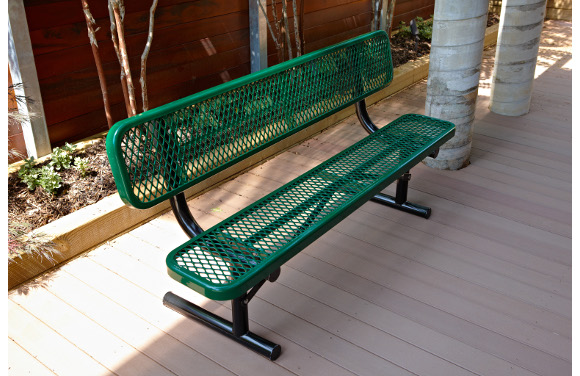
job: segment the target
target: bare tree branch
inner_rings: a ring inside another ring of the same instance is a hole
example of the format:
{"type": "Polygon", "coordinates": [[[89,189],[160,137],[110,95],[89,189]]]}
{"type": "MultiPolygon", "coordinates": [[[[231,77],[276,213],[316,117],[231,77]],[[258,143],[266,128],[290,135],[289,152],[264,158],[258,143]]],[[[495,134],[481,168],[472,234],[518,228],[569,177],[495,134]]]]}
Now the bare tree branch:
{"type": "Polygon", "coordinates": [[[278,37],[275,35],[270,22],[267,15],[267,11],[264,8],[261,2],[261,0],[255,0],[257,1],[264,16],[266,20],[267,25],[269,29],[273,40],[278,51],[279,50],[281,49],[281,46],[278,40],[278,37]]]}
{"type": "Polygon", "coordinates": [[[372,8],[373,19],[371,23],[371,31],[374,31],[378,29],[378,26],[377,28],[379,17],[378,10],[379,2],[382,0],[372,0],[371,6],[372,8]]]}
{"type": "MultiPolygon", "coordinates": [[[[295,40],[297,52],[297,56],[301,56],[301,40],[299,32],[298,19],[296,3],[297,0],[292,0],[293,12],[294,18],[293,16],[294,22],[295,40]]],[[[300,18],[300,22],[302,22],[302,18],[300,18]]]]}
{"type": "Polygon", "coordinates": [[[276,0],[272,0],[272,7],[273,21],[276,28],[277,34],[279,38],[278,40],[279,40],[280,49],[277,51],[278,53],[279,62],[283,62],[285,60],[284,57],[284,49],[283,51],[284,40],[282,31],[280,25],[281,19],[279,22],[279,19],[278,21],[276,0]]]}
{"type": "Polygon", "coordinates": [[[110,107],[108,99],[108,91],[100,57],[98,46],[95,34],[95,31],[93,27],[96,23],[90,11],[89,6],[87,0],[81,0],[87,26],[88,34],[96,66],[103,98],[103,100],[108,127],[111,128],[113,123],[110,111],[110,107]]]}
{"type": "Polygon", "coordinates": [[[124,36],[123,22],[121,18],[121,14],[124,14],[124,8],[122,4],[117,0],[110,0],[113,4],[113,10],[116,26],[118,38],[119,46],[119,50],[121,57],[122,66],[125,72],[128,93],[131,110],[131,116],[136,115],[136,106],[135,101],[134,86],[132,80],[124,36]]]}
{"type": "Polygon", "coordinates": [[[121,68],[120,78],[126,109],[128,116],[131,116],[131,110],[126,78],[121,56],[119,49],[118,37],[115,19],[113,7],[112,2],[115,0],[109,0],[108,5],[110,20],[110,30],[114,48],[121,68]]]}
{"type": "Polygon", "coordinates": [[[153,37],[154,23],[154,16],[157,5],[159,0],[154,0],[152,5],[150,9],[150,17],[148,37],[147,42],[145,48],[141,57],[141,75],[140,80],[142,95],[142,99],[143,111],[148,111],[148,99],[146,83],[146,64],[152,41],[153,37]]]}
{"type": "Polygon", "coordinates": [[[290,33],[288,25],[287,6],[286,0],[282,0],[282,14],[284,23],[284,27],[286,32],[286,40],[288,47],[289,60],[293,58],[292,54],[292,50],[290,38],[290,33]]]}
{"type": "Polygon", "coordinates": [[[304,6],[305,0],[301,0],[300,7],[300,24],[299,31],[301,44],[301,48],[300,50],[301,54],[304,54],[305,50],[304,29],[304,6]]]}
{"type": "Polygon", "coordinates": [[[392,24],[394,13],[395,6],[396,4],[396,0],[391,0],[389,4],[386,22],[385,26],[385,30],[390,34],[390,31],[392,24]]]}

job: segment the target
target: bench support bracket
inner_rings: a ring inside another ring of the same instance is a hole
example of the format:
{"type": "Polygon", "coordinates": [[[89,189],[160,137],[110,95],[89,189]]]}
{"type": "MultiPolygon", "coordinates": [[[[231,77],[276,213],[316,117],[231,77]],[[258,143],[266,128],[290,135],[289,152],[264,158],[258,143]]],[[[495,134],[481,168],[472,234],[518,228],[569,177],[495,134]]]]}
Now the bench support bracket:
{"type": "Polygon", "coordinates": [[[191,238],[195,237],[203,232],[203,230],[196,221],[191,213],[188,207],[186,198],[184,193],[181,192],[171,198],[170,199],[171,207],[176,218],[180,226],[185,233],[191,238]]]}
{"type": "MultiPolygon", "coordinates": [[[[431,208],[420,205],[407,201],[408,183],[412,175],[408,172],[400,177],[397,181],[396,192],[396,197],[381,193],[379,193],[370,199],[372,201],[416,215],[423,217],[427,219],[431,213],[431,208]]],[[[370,135],[379,129],[371,120],[367,110],[365,101],[364,99],[356,103],[355,107],[357,116],[362,126],[370,135]]],[[[429,156],[434,157],[438,154],[438,149],[429,156]]]]}
{"type": "Polygon", "coordinates": [[[252,350],[272,360],[277,359],[281,352],[281,346],[259,336],[249,331],[248,306],[246,295],[232,300],[232,322],[224,319],[176,295],[171,292],[167,292],[163,299],[163,304],[186,317],[197,321],[222,334],[252,350]]]}
{"type": "MultiPolygon", "coordinates": [[[[197,321],[254,351],[272,360],[277,359],[281,352],[281,346],[259,336],[249,331],[248,305],[250,301],[266,281],[275,282],[280,274],[280,268],[278,268],[244,295],[232,300],[232,318],[231,322],[204,309],[193,303],[170,292],[166,293],[163,299],[163,304],[186,317],[197,321]]],[[[182,192],[171,198],[171,206],[175,216],[183,231],[192,238],[202,233],[203,229],[197,223],[187,205],[185,194],[182,192]]]]}

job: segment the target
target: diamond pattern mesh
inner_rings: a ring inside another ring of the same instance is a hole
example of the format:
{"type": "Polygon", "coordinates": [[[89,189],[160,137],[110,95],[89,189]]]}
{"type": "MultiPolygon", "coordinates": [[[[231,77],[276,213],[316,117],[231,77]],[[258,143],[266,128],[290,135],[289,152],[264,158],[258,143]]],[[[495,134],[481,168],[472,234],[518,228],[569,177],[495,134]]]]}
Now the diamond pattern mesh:
{"type": "Polygon", "coordinates": [[[335,224],[423,158],[433,147],[441,144],[452,135],[453,124],[421,115],[404,115],[381,129],[286,185],[205,232],[171,253],[167,260],[169,268],[196,290],[201,286],[207,296],[216,299],[230,299],[242,294],[317,237],[318,230],[335,224]]]}
{"type": "MultiPolygon", "coordinates": [[[[168,111],[158,110],[159,116],[150,116],[144,121],[138,116],[127,120],[120,132],[120,147],[115,147],[109,154],[119,168],[113,172],[122,198],[137,207],[148,207],[158,203],[257,151],[387,86],[392,78],[392,67],[387,33],[375,32],[354,43],[345,42],[320,52],[315,52],[268,69],[255,80],[235,80],[220,86],[225,88],[205,100],[203,92],[193,96],[179,108],[168,111]]],[[[155,110],[148,113],[156,114],[155,110]]]]}

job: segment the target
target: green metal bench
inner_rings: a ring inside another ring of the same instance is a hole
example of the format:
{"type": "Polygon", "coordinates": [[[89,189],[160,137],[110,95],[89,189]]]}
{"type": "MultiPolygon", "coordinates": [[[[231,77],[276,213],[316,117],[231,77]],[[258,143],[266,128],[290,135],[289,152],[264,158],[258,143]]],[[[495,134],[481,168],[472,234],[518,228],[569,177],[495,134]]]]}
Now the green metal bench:
{"type": "Polygon", "coordinates": [[[218,331],[273,360],[280,356],[280,346],[249,332],[248,303],[265,281],[275,281],[283,264],[367,201],[372,200],[425,217],[430,216],[430,209],[407,201],[408,170],[424,158],[437,152],[438,147],[453,136],[455,127],[452,123],[420,115],[405,115],[380,128],[373,124],[366,110],[365,98],[387,86],[392,79],[393,72],[388,38],[385,32],[378,30],[223,84],[119,122],[111,130],[107,138],[107,151],[120,196],[127,203],[137,208],[148,208],[168,199],[181,227],[192,239],[168,254],[167,261],[168,273],[172,278],[213,300],[232,300],[232,323],[170,292],[164,298],[165,305],[218,331]],[[311,170],[206,231],[202,230],[189,211],[183,191],[188,188],[340,110],[355,104],[359,120],[370,135],[311,170]],[[379,192],[398,179],[395,198],[379,192]]]}

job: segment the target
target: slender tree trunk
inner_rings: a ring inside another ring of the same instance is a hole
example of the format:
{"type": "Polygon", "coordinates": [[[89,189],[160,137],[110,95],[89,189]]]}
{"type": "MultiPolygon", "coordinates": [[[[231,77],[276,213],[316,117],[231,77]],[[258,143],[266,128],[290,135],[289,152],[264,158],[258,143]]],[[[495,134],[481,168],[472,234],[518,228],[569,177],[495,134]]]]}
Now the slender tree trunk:
{"type": "Polygon", "coordinates": [[[300,5],[300,15],[299,32],[300,36],[299,36],[301,43],[300,47],[301,46],[300,50],[301,54],[304,54],[305,52],[304,30],[304,6],[305,0],[301,0],[300,5]]]}
{"type": "Polygon", "coordinates": [[[110,19],[110,28],[111,36],[115,52],[119,62],[120,68],[121,66],[120,78],[127,114],[130,118],[132,112],[131,110],[126,78],[125,77],[125,72],[123,66],[121,55],[119,48],[118,36],[117,31],[112,1],[109,0],[108,6],[110,19]]]}
{"type": "Polygon", "coordinates": [[[291,41],[290,40],[290,32],[288,24],[287,5],[287,0],[282,0],[282,17],[284,24],[284,28],[286,40],[286,43],[288,47],[288,59],[292,59],[293,58],[291,41]]]}
{"type": "MultiPolygon", "coordinates": [[[[278,54],[279,60],[280,58],[280,51],[282,47],[281,46],[279,40],[279,33],[276,35],[268,18],[267,12],[262,3],[261,0],[256,0],[258,3],[266,21],[267,26],[270,31],[271,35],[276,47],[278,54]]],[[[273,4],[273,8],[275,6],[274,2],[273,4]]],[[[278,61],[281,62],[282,60],[278,61]]]]}
{"type": "MultiPolygon", "coordinates": [[[[267,25],[277,50],[278,58],[278,63],[285,61],[285,56],[286,44],[288,47],[288,58],[291,59],[293,57],[290,33],[288,22],[287,5],[286,0],[282,0],[282,14],[279,19],[276,0],[273,0],[271,4],[272,10],[273,22],[275,29],[272,26],[268,18],[266,10],[260,0],[257,0],[260,8],[266,20],[267,25]]],[[[298,23],[296,7],[296,0],[293,0],[292,7],[293,5],[295,32],[295,39],[297,50],[297,56],[303,54],[304,45],[303,40],[303,24],[304,2],[301,3],[300,27],[298,23]]]]}
{"type": "Polygon", "coordinates": [[[103,98],[103,101],[108,127],[111,128],[113,124],[112,117],[111,117],[107,86],[103,70],[94,29],[93,26],[96,23],[90,11],[89,6],[87,0],[81,0],[87,26],[88,34],[96,66],[103,98]]]}
{"type": "Polygon", "coordinates": [[[280,43],[276,46],[281,48],[277,51],[278,53],[279,63],[285,61],[284,44],[284,40],[283,31],[280,25],[281,19],[279,22],[279,19],[278,21],[276,0],[272,0],[272,5],[273,21],[276,28],[277,36],[278,36],[277,40],[280,43]]]}
{"type": "Polygon", "coordinates": [[[154,17],[155,11],[159,0],[154,0],[152,5],[150,9],[150,17],[148,37],[146,45],[143,53],[141,59],[141,73],[140,82],[141,86],[142,98],[143,111],[148,111],[148,99],[146,81],[146,64],[152,41],[153,37],[154,23],[154,17]]]}
{"type": "Polygon", "coordinates": [[[425,163],[432,168],[457,170],[469,164],[475,110],[483,52],[483,44],[487,20],[488,1],[484,0],[437,0],[435,4],[432,44],[431,48],[425,114],[453,122],[456,127],[455,136],[441,147],[437,158],[426,158],[425,163]]]}
{"type": "MultiPolygon", "coordinates": [[[[292,0],[294,25],[296,49],[297,53],[296,54],[297,56],[301,56],[301,40],[299,30],[298,21],[298,17],[296,3],[297,0],[292,0]]],[[[300,18],[300,22],[302,22],[302,18],[300,18]]]]}
{"type": "Polygon", "coordinates": [[[396,0],[390,0],[387,12],[387,16],[385,24],[385,31],[390,35],[392,24],[396,2],[396,0]]]}
{"type": "Polygon", "coordinates": [[[131,111],[131,116],[136,116],[136,107],[134,89],[128,58],[124,36],[124,30],[119,4],[117,1],[113,1],[113,8],[116,27],[118,36],[119,48],[122,64],[122,68],[124,71],[127,85],[127,89],[131,111]]]}
{"type": "Polygon", "coordinates": [[[496,113],[509,116],[520,116],[529,112],[540,39],[546,7],[546,0],[531,0],[523,1],[503,0],[499,27],[500,31],[496,51],[492,80],[490,104],[489,109],[496,113]]]}
{"type": "Polygon", "coordinates": [[[373,20],[371,24],[371,31],[379,30],[380,28],[380,15],[382,8],[382,0],[373,0],[372,3],[373,20]]]}

